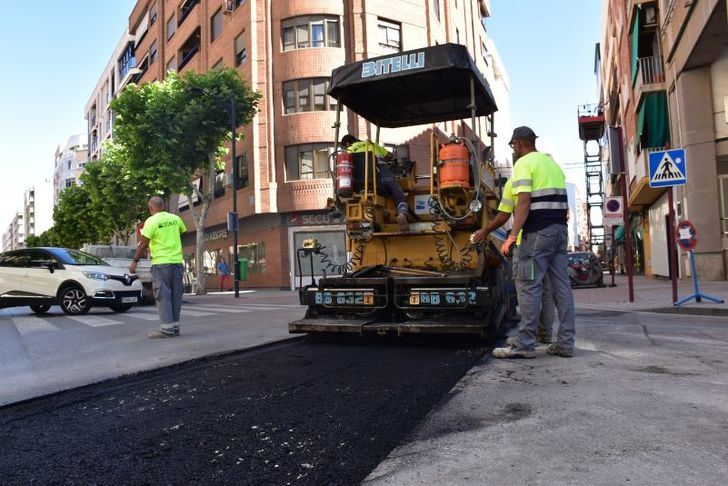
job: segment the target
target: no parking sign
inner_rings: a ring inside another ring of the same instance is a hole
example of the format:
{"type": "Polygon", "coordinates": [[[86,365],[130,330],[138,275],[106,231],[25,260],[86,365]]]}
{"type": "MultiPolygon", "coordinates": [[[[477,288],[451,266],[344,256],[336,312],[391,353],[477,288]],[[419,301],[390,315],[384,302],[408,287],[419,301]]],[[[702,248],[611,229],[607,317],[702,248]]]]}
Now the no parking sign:
{"type": "Polygon", "coordinates": [[[686,220],[678,223],[675,231],[677,242],[681,249],[687,252],[691,251],[696,247],[698,240],[697,230],[693,224],[690,221],[686,220]]]}

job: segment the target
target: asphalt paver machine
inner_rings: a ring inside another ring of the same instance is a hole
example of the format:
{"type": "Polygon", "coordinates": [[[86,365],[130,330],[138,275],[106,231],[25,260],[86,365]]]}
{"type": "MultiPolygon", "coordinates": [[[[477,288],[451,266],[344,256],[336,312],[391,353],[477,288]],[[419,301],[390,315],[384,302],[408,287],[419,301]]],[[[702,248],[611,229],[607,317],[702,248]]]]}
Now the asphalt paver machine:
{"type": "MultiPolygon", "coordinates": [[[[472,232],[486,225],[497,212],[498,198],[491,155],[482,161],[479,152],[493,153],[479,144],[475,133],[467,137],[444,134],[430,125],[427,160],[414,162],[400,158],[387,164],[407,196],[410,209],[408,228],[397,225],[397,208],[375,176],[382,163],[371,150],[351,155],[339,147],[342,106],[346,107],[375,126],[377,144],[381,127],[394,128],[432,124],[446,121],[470,119],[474,128],[478,117],[491,116],[497,109],[491,90],[464,46],[445,44],[343,65],[332,72],[329,94],[338,101],[335,128],[336,147],[331,159],[334,193],[330,201],[331,210],[343,212],[346,228],[347,264],[338,266],[338,275],[328,275],[300,288],[300,303],[308,307],[304,318],[288,324],[291,333],[405,334],[410,333],[465,334],[493,337],[515,312],[515,294],[509,262],[501,256],[492,237],[477,246],[471,241],[472,232]]],[[[298,251],[298,269],[302,259],[330,259],[324,247],[310,239],[298,251]]]]}

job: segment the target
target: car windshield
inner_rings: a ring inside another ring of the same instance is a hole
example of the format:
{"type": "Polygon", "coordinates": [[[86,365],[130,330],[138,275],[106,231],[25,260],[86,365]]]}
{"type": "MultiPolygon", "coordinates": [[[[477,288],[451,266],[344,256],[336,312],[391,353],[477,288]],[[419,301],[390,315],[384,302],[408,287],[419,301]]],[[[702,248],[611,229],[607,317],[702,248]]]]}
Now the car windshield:
{"type": "Polygon", "coordinates": [[[92,265],[109,266],[105,261],[90,254],[76,250],[68,249],[57,249],[52,252],[64,265],[92,265]]]}

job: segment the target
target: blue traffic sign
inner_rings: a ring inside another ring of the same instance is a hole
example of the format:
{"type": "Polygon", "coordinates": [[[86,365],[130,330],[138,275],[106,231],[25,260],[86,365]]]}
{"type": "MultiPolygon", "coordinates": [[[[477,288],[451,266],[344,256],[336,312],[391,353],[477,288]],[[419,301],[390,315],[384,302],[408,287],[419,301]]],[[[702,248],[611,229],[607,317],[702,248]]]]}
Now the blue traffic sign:
{"type": "Polygon", "coordinates": [[[649,153],[649,187],[668,187],[686,184],[687,180],[686,173],[686,158],[684,149],[676,149],[672,150],[649,153]]]}

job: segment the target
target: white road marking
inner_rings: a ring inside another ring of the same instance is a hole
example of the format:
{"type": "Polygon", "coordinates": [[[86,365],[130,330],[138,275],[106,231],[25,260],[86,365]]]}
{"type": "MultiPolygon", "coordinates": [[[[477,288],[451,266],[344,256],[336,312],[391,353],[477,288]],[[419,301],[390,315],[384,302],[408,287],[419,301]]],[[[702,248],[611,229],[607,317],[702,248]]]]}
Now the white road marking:
{"type": "Polygon", "coordinates": [[[93,327],[102,327],[115,325],[122,324],[122,322],[93,315],[89,315],[77,316],[66,315],[67,318],[88,326],[93,327]]]}
{"type": "Polygon", "coordinates": [[[249,312],[255,310],[255,311],[264,310],[282,310],[282,307],[259,306],[253,307],[246,305],[240,305],[210,304],[198,304],[194,307],[203,308],[213,308],[217,310],[228,309],[238,311],[249,312]]]}
{"type": "Polygon", "coordinates": [[[225,306],[227,307],[213,305],[209,305],[195,305],[194,308],[203,310],[208,311],[220,312],[225,313],[242,313],[251,312],[251,310],[244,309],[237,306],[225,306]]]}
{"type": "Polygon", "coordinates": [[[32,333],[39,332],[58,331],[61,329],[39,317],[10,317],[19,333],[24,336],[32,333]]]}
{"type": "Polygon", "coordinates": [[[157,315],[147,314],[136,312],[130,312],[126,313],[126,315],[131,317],[148,321],[158,321],[159,319],[157,315]]]}
{"type": "MultiPolygon", "coordinates": [[[[185,316],[196,317],[211,316],[216,314],[213,312],[204,312],[189,310],[183,307],[181,310],[181,315],[185,316]]],[[[158,314],[158,310],[155,308],[148,308],[141,307],[135,310],[138,311],[151,313],[158,314]]]]}

